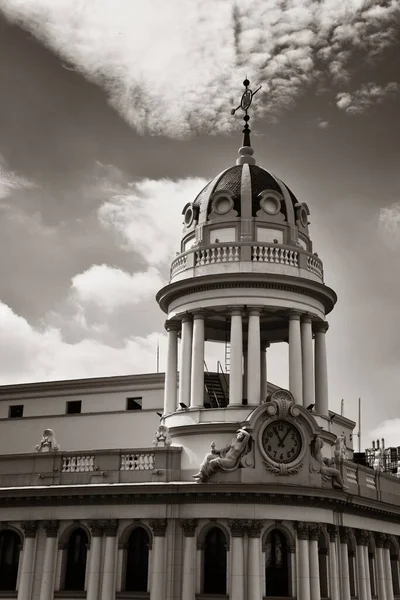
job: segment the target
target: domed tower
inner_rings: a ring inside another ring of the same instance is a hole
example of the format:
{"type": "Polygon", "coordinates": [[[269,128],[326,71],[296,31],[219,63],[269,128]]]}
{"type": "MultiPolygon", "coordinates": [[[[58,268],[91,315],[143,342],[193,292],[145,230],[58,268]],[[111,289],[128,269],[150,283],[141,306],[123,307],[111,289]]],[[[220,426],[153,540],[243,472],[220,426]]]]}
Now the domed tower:
{"type": "Polygon", "coordinates": [[[216,431],[228,435],[267,397],[267,370],[266,349],[272,344],[289,343],[289,389],[296,403],[308,407],[314,404],[316,414],[328,419],[328,397],[325,334],[327,330],[326,315],[333,309],[336,299],[335,292],[324,284],[322,260],[313,251],[309,230],[309,207],[300,201],[280,179],[256,164],[251,146],[245,95],[252,92],[246,87],[241,106],[245,111],[244,141],[235,165],[229,167],[210,181],[192,202],[188,202],[183,210],[184,224],[180,252],[172,262],[169,284],[159,291],[157,299],[162,310],[167,314],[168,352],[165,388],[164,417],[174,443],[185,445],[184,436],[190,434],[192,440],[206,430],[210,439],[210,425],[217,423],[216,431]],[[225,343],[229,352],[229,374],[219,375],[223,393],[217,393],[217,384],[204,368],[205,345],[208,341],[225,343]],[[180,340],[180,361],[179,384],[177,370],[179,336],[180,340]]]}

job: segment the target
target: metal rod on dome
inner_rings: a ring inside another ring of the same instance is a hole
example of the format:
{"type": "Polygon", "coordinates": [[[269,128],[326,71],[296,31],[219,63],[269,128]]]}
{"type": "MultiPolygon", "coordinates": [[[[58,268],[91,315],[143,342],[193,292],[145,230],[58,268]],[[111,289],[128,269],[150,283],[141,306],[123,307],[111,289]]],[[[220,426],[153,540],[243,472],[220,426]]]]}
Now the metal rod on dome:
{"type": "Polygon", "coordinates": [[[231,113],[233,116],[240,107],[245,112],[243,119],[245,123],[243,131],[243,147],[251,147],[250,134],[251,131],[248,123],[250,119],[248,112],[248,110],[251,106],[254,95],[262,88],[261,84],[254,92],[249,88],[250,82],[247,78],[242,82],[246,89],[242,95],[240,103],[236,108],[231,110],[231,113]]]}

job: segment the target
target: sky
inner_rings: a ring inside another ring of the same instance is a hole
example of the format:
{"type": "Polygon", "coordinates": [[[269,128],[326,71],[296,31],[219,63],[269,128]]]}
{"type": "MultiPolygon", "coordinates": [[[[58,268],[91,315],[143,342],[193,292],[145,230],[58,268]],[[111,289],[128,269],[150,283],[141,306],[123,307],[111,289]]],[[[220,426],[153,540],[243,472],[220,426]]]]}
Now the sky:
{"type": "MultiPolygon", "coordinates": [[[[160,344],[160,369],[165,368],[166,348],[163,314],[155,301],[155,293],[167,282],[170,263],[179,247],[183,207],[220,171],[234,164],[241,139],[240,116],[231,117],[230,109],[238,105],[245,76],[262,88],[252,104],[252,142],[257,163],[283,179],[301,202],[308,203],[314,249],[324,261],[325,282],[338,293],[338,304],[329,316],[328,351],[330,407],[338,412],[344,398],[344,415],[356,420],[359,396],[362,400],[361,448],[371,445],[372,438],[385,437],[387,445],[400,445],[400,180],[399,175],[400,139],[400,6],[398,0],[191,0],[83,0],[71,4],[70,0],[0,0],[0,384],[156,371],[156,347],[160,344]]],[[[287,345],[270,349],[269,380],[287,387],[287,345]]],[[[216,355],[210,348],[210,367],[216,355]]]]}

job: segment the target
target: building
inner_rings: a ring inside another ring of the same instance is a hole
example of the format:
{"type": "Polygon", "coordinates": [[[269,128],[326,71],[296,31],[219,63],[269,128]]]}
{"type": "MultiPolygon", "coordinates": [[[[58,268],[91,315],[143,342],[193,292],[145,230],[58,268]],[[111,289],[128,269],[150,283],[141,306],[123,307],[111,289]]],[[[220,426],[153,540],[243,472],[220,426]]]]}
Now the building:
{"type": "Polygon", "coordinates": [[[166,376],[158,374],[1,387],[0,399],[0,598],[24,600],[85,599],[217,600],[260,600],[264,598],[391,600],[399,595],[400,486],[397,477],[354,461],[352,439],[355,423],[329,410],[326,349],[327,315],[333,310],[337,296],[324,282],[323,265],[313,248],[309,230],[310,208],[299,201],[284,183],[254,162],[247,120],[237,163],[218,175],[184,209],[184,227],[180,252],[172,262],[170,282],[156,296],[166,318],[168,353],[166,376]],[[281,343],[289,345],[289,391],[267,383],[269,345],[281,343]],[[205,345],[211,341],[224,344],[227,368],[211,374],[204,369],[205,345]]]}

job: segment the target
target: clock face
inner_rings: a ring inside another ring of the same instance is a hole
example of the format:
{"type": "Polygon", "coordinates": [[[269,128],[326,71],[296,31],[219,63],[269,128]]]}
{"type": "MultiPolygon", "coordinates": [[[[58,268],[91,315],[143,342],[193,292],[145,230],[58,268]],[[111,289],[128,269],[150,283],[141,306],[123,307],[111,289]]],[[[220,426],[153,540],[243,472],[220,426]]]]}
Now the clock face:
{"type": "Polygon", "coordinates": [[[282,463],[292,463],[299,455],[302,448],[302,439],[299,430],[291,422],[284,420],[274,420],[267,425],[264,430],[262,436],[262,444],[265,452],[268,457],[275,462],[282,463]]]}

